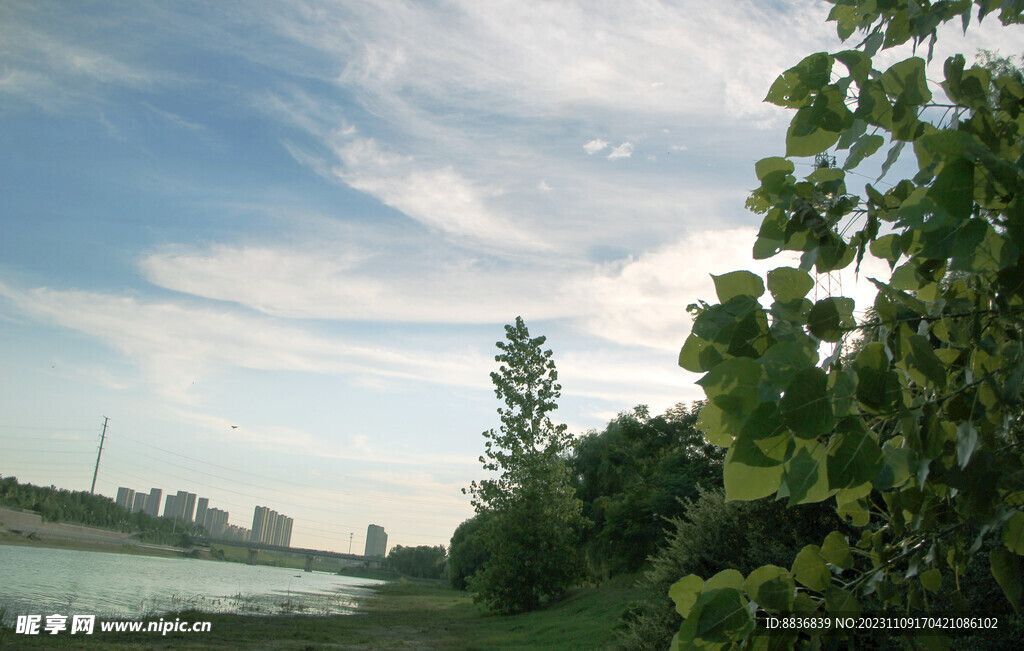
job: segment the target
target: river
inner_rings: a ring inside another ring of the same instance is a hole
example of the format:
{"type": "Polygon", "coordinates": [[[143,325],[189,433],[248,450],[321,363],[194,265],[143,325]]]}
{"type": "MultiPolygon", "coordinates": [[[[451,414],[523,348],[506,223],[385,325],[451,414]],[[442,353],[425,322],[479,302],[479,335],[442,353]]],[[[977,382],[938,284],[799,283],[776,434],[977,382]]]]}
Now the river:
{"type": "Polygon", "coordinates": [[[86,551],[0,545],[0,610],[7,625],[19,614],[81,614],[124,619],[189,609],[211,612],[251,614],[350,614],[356,611],[358,600],[370,594],[370,587],[381,581],[284,568],[190,559],[167,558],[86,551]]]}

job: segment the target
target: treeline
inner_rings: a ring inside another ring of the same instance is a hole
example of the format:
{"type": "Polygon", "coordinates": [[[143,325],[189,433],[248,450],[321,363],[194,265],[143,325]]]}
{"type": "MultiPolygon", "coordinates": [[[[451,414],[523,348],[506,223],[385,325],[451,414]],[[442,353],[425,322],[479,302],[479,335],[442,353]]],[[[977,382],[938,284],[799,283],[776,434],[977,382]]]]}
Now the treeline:
{"type": "Polygon", "coordinates": [[[399,545],[391,549],[386,559],[386,566],[406,576],[425,579],[440,579],[445,576],[448,560],[448,556],[444,545],[429,546],[406,547],[399,545]]]}
{"type": "Polygon", "coordinates": [[[143,512],[133,513],[114,502],[111,498],[82,491],[71,491],[54,487],[42,487],[29,484],[19,484],[16,477],[0,478],[0,506],[38,512],[45,521],[72,523],[124,532],[138,533],[141,541],[189,547],[191,543],[190,531],[184,530],[181,524],[161,518],[155,518],[143,512]]]}
{"type": "MultiPolygon", "coordinates": [[[[642,405],[616,416],[602,431],[592,431],[577,440],[566,457],[572,487],[581,503],[585,522],[577,542],[589,582],[600,582],[621,574],[642,573],[639,582],[643,596],[623,619],[623,645],[634,648],[668,647],[681,619],[668,595],[669,587],[685,574],[698,573],[708,576],[731,567],[757,567],[767,563],[790,566],[797,551],[807,544],[820,542],[823,535],[841,525],[831,508],[817,504],[788,509],[783,502],[725,502],[722,481],[725,449],[708,443],[698,422],[702,402],[688,406],[680,404],[655,417],[642,405]]],[[[447,575],[454,588],[467,589],[471,577],[488,563],[489,557],[481,538],[489,516],[485,511],[462,523],[452,535],[447,575]]]]}

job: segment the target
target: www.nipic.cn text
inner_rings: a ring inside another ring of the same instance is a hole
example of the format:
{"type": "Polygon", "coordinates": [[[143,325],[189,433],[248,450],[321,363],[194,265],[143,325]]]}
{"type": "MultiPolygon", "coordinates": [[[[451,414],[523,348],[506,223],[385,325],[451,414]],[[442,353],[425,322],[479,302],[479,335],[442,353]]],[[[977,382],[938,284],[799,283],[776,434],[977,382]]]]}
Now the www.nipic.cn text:
{"type": "MultiPolygon", "coordinates": [[[[78,634],[93,635],[96,629],[96,615],[73,615],[69,617],[59,614],[51,615],[18,615],[16,622],[15,634],[33,635],[46,634],[54,635],[65,632],[73,635],[78,634]]],[[[210,632],[211,622],[197,622],[181,621],[178,617],[174,621],[161,619],[154,621],[99,621],[99,630],[103,633],[135,632],[158,633],[165,635],[172,632],[189,633],[210,632]]]]}

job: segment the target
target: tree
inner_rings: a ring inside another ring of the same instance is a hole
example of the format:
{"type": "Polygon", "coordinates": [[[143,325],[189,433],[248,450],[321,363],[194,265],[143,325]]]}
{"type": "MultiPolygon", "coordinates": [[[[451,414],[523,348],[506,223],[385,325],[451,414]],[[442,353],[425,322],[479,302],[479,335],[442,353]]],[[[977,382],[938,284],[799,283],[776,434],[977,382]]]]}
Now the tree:
{"type": "Polygon", "coordinates": [[[531,338],[522,317],[517,317],[515,324],[505,326],[507,342],[497,342],[499,371],[490,373],[496,395],[505,405],[497,410],[502,422],[501,429],[485,431],[485,454],[479,458],[484,468],[498,476],[471,483],[470,491],[476,512],[488,514],[480,531],[480,541],[489,558],[481,569],[470,579],[470,587],[494,612],[507,613],[523,612],[538,608],[544,600],[559,596],[578,579],[580,571],[577,550],[582,507],[569,484],[569,472],[564,457],[572,442],[564,424],[554,425],[548,414],[556,408],[561,389],[551,350],[541,351],[546,337],[531,338]]]}
{"type": "Polygon", "coordinates": [[[488,558],[486,550],[482,546],[479,534],[487,516],[487,512],[481,512],[460,524],[454,532],[450,542],[448,561],[448,576],[453,588],[460,590],[467,589],[469,579],[484,566],[488,558]]]}
{"type": "Polygon", "coordinates": [[[399,544],[390,550],[386,560],[387,566],[407,576],[429,579],[440,579],[446,567],[447,555],[444,545],[431,546],[404,547],[399,544]]]}
{"type": "MultiPolygon", "coordinates": [[[[692,305],[695,321],[678,359],[682,367],[698,373],[708,401],[700,416],[710,441],[728,449],[723,474],[728,499],[751,500],[773,495],[797,504],[830,500],[841,516],[864,529],[859,539],[834,532],[800,551],[790,569],[767,565],[746,575],[728,569],[706,580],[690,574],[671,587],[671,595],[685,619],[675,641],[680,648],[746,640],[756,633],[751,604],[766,612],[812,615],[873,609],[924,609],[950,594],[955,607],[972,557],[987,549],[990,574],[1006,596],[1006,609],[1020,610],[1023,581],[1020,557],[1024,552],[1024,431],[1021,408],[1024,379],[1024,167],[1022,161],[1024,90],[1018,77],[977,65],[967,69],[962,54],[945,60],[939,100],[923,59],[915,55],[879,71],[873,65],[878,50],[913,43],[931,54],[939,25],[959,17],[966,31],[976,5],[978,22],[996,12],[1003,26],[1021,23],[1024,3],[1006,0],[829,0],[840,38],[865,37],[852,50],[810,55],[774,81],[766,101],[795,110],[786,139],[786,156],[763,159],[754,166],[760,183],[747,206],[764,217],[753,251],[756,258],[769,258],[784,250],[802,252],[799,268],[781,267],[766,275],[772,303],[764,307],[765,282],[750,272],[737,271],[714,278],[719,303],[692,305]],[[856,324],[851,298],[828,297],[813,303],[805,297],[814,284],[813,276],[858,264],[867,254],[889,261],[890,279],[872,279],[878,290],[873,323],[856,324]],[[847,173],[889,143],[880,174],[885,178],[909,143],[918,172],[885,188],[876,181],[854,195],[846,185],[847,173]],[[795,162],[827,151],[846,152],[843,167],[814,168],[798,181],[795,162]],[[851,360],[844,357],[844,342],[863,329],[874,333],[851,360]],[[833,354],[820,357],[821,343],[835,344],[833,354]]],[[[797,635],[772,642],[797,644],[797,635]]]]}
{"type": "Polygon", "coordinates": [[[701,485],[707,488],[721,485],[721,463],[724,456],[721,449],[706,442],[701,432],[695,428],[699,404],[690,409],[680,403],[660,416],[651,417],[645,406],[641,405],[614,418],[603,431],[589,433],[578,441],[570,459],[572,482],[583,505],[583,514],[589,522],[582,545],[590,572],[602,578],[617,574],[637,571],[665,539],[668,519],[684,514],[683,500],[696,498],[701,485]]]}

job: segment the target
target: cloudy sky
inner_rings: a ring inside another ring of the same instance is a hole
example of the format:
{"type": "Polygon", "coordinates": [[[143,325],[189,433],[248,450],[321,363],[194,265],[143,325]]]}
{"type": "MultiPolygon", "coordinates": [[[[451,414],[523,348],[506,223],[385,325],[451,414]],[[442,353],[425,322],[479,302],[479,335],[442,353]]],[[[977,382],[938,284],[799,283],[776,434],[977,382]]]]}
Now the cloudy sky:
{"type": "Polygon", "coordinates": [[[759,219],[743,209],[757,159],[782,152],[787,114],[760,101],[777,74],[812,51],[838,48],[824,2],[812,0],[656,1],[382,1],[71,3],[9,0],[0,4],[0,422],[0,475],[88,491],[103,416],[110,419],[96,491],[113,496],[118,486],[192,491],[231,513],[231,523],[249,527],[255,504],[294,516],[293,544],[330,549],[361,551],[368,523],[384,525],[392,545],[444,544],[472,510],[460,489],[481,476],[482,431],[499,425],[490,378],[496,342],[518,314],[553,349],[564,391],[557,416],[579,434],[642,402],[656,412],[702,395],[674,360],[690,326],[685,305],[714,295],[708,274],[755,266],[749,253],[759,219]]]}

